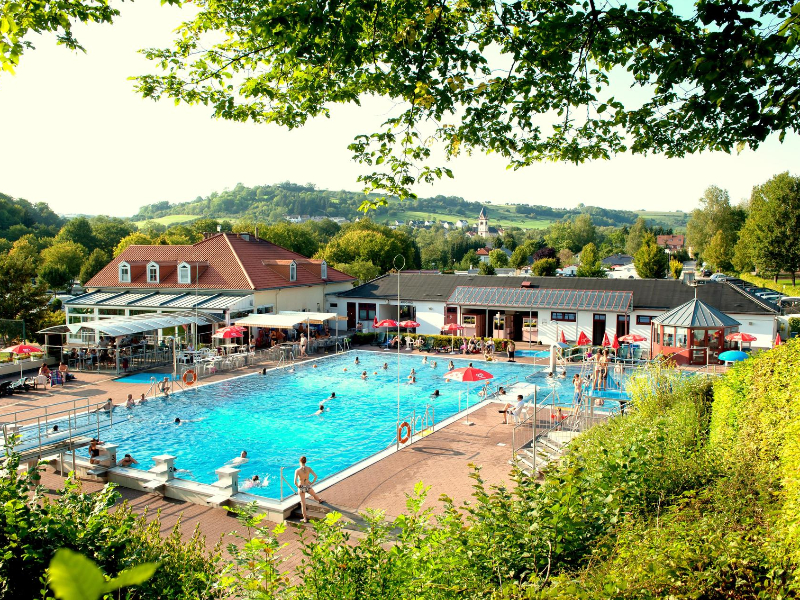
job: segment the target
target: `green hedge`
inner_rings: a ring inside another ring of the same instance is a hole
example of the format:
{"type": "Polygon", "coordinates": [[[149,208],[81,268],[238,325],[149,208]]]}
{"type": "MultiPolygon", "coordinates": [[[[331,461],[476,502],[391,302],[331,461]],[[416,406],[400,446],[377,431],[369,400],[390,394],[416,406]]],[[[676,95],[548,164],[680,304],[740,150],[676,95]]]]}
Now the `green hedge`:
{"type": "Polygon", "coordinates": [[[791,284],[777,283],[772,280],[758,277],[748,273],[741,273],[738,277],[755,285],[775,290],[788,296],[800,296],[800,286],[792,286],[791,284]]]}

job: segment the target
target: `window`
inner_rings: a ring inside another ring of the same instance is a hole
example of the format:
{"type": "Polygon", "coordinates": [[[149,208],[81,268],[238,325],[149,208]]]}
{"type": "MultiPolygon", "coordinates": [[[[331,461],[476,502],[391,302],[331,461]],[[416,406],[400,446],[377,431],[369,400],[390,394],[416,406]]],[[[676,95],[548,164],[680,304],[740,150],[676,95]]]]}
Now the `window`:
{"type": "Polygon", "coordinates": [[[329,308],[338,308],[338,303],[334,303],[333,302],[329,303],[329,308]]]}
{"type": "Polygon", "coordinates": [[[400,306],[400,321],[412,320],[416,320],[416,310],[414,305],[402,304],[400,306]]]}
{"type": "Polygon", "coordinates": [[[474,315],[462,315],[462,325],[469,327],[473,327],[476,326],[476,316],[474,315]]]}
{"type": "Polygon", "coordinates": [[[641,315],[637,315],[636,318],[636,324],[639,325],[650,325],[653,318],[652,316],[641,315]]]}
{"type": "Polygon", "coordinates": [[[663,346],[670,347],[674,347],[675,345],[674,341],[674,337],[675,327],[664,327],[663,336],[663,346]]]}
{"type": "Polygon", "coordinates": [[[576,322],[576,313],[558,312],[551,312],[551,321],[557,321],[576,322]]]}
{"type": "Polygon", "coordinates": [[[322,279],[326,279],[328,278],[327,269],[327,263],[323,260],[320,266],[321,270],[321,277],[322,279]]]}
{"type": "Polygon", "coordinates": [[[267,314],[274,313],[274,305],[263,305],[256,308],[256,314],[267,314]]]}
{"type": "Polygon", "coordinates": [[[676,328],[676,346],[682,348],[687,348],[687,340],[688,334],[686,328],[676,328]]]}
{"type": "Polygon", "coordinates": [[[156,263],[149,263],[147,268],[148,276],[148,283],[159,283],[159,265],[156,263]]]}
{"type": "Polygon", "coordinates": [[[178,268],[178,283],[183,284],[187,284],[191,283],[191,271],[190,266],[186,263],[182,263],[178,268]]]}
{"type": "Polygon", "coordinates": [[[661,328],[657,325],[656,324],[655,331],[655,344],[660,345],[661,345],[661,328]]]}
{"type": "Polygon", "coordinates": [[[130,275],[130,267],[128,263],[122,262],[119,266],[119,282],[131,282],[130,275]]]}
{"type": "Polygon", "coordinates": [[[526,329],[532,329],[537,327],[537,319],[535,318],[523,318],[523,328],[526,329]]]}
{"type": "Polygon", "coordinates": [[[292,261],[292,262],[289,267],[289,278],[291,282],[292,282],[296,281],[297,277],[297,267],[295,261],[292,261]]]}
{"type": "Polygon", "coordinates": [[[375,319],[376,311],[376,304],[359,303],[359,315],[358,319],[362,321],[371,320],[375,319]]]}

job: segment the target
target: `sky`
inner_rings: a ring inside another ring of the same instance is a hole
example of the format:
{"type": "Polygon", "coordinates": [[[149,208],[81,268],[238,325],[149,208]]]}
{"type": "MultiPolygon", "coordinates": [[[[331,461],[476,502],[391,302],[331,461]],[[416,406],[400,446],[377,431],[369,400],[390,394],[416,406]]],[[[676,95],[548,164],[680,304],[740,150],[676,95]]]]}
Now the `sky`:
{"type": "MultiPolygon", "coordinates": [[[[390,106],[382,101],[367,101],[363,107],[334,107],[331,119],[320,118],[293,132],[271,125],[232,123],[213,119],[206,107],[175,106],[169,99],[157,103],[137,96],[128,77],[154,71],[136,49],[170,44],[173,29],[188,15],[185,10],[145,0],[119,5],[122,13],[113,25],[76,26],[75,33],[88,52],[72,52],[55,44],[51,37],[31,38],[36,48],[23,55],[16,75],[0,74],[0,107],[3,156],[0,165],[0,192],[37,202],[44,201],[60,214],[102,214],[131,217],[143,205],[166,200],[173,203],[187,201],[242,184],[250,186],[283,182],[313,183],[322,189],[360,191],[357,177],[366,170],[353,161],[347,147],[354,136],[381,122],[390,106]]],[[[463,156],[450,163],[456,177],[415,189],[420,196],[450,195],[481,202],[539,204],[568,209],[581,203],[615,209],[672,211],[693,209],[709,184],[728,190],[734,203],[749,197],[752,187],[785,170],[797,174],[800,136],[789,134],[781,145],[775,135],[756,151],[746,150],[739,155],[706,153],[678,159],[626,155],[580,165],[547,162],[511,172],[500,157],[483,155],[463,156]]]]}

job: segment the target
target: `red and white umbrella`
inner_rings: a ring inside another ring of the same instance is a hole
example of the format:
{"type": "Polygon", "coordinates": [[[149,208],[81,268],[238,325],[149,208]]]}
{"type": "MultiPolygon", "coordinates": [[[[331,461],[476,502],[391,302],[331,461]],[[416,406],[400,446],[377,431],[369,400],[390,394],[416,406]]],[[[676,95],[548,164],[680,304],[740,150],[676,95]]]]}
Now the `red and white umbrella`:
{"type": "Polygon", "coordinates": [[[591,345],[591,341],[585,333],[585,332],[581,331],[577,341],[577,346],[582,346],[591,345]]]}
{"type": "Polygon", "coordinates": [[[776,336],[775,342],[774,346],[776,347],[782,344],[783,343],[781,337],[779,333],[776,336]]]}
{"type": "Polygon", "coordinates": [[[373,319],[373,328],[377,326],[378,323],[377,316],[376,314],[373,319]]]}
{"type": "MultiPolygon", "coordinates": [[[[442,375],[445,379],[470,383],[472,382],[487,381],[494,378],[492,374],[486,371],[472,367],[465,367],[452,370],[442,375]]],[[[466,409],[469,410],[469,394],[471,386],[468,385],[466,404],[466,409]]],[[[472,423],[467,419],[466,424],[471,425],[472,423]]]]}
{"type": "Polygon", "coordinates": [[[607,347],[611,346],[611,342],[609,339],[607,332],[605,332],[604,335],[603,342],[602,340],[602,345],[603,347],[607,347]]]}
{"type": "Polygon", "coordinates": [[[619,341],[629,343],[646,341],[646,337],[639,334],[627,334],[619,338],[619,341]]]}
{"type": "Polygon", "coordinates": [[[450,323],[446,325],[440,330],[443,331],[453,333],[463,329],[465,328],[461,325],[456,323],[450,323]]]}
{"type": "Polygon", "coordinates": [[[567,344],[566,339],[564,331],[562,330],[560,333],[560,342],[567,344]]]}
{"type": "Polygon", "coordinates": [[[405,328],[416,328],[422,326],[417,322],[413,320],[407,320],[399,323],[399,326],[405,328]]]}
{"type": "Polygon", "coordinates": [[[612,341],[611,346],[611,348],[616,350],[620,348],[619,340],[618,339],[616,334],[615,334],[612,341]]]}
{"type": "Polygon", "coordinates": [[[4,353],[10,353],[18,355],[23,355],[35,353],[40,353],[44,351],[40,348],[32,345],[26,344],[19,344],[17,345],[8,347],[0,351],[4,353]]]}
{"type": "Polygon", "coordinates": [[[243,337],[246,328],[239,326],[227,326],[219,329],[214,333],[212,337],[216,338],[227,339],[238,338],[243,337]]]}
{"type": "Polygon", "coordinates": [[[743,332],[736,332],[728,335],[724,338],[729,341],[749,342],[756,341],[757,337],[751,334],[743,332]]]}
{"type": "Polygon", "coordinates": [[[380,328],[388,328],[397,327],[398,323],[391,319],[384,319],[374,324],[375,327],[380,328]]]}

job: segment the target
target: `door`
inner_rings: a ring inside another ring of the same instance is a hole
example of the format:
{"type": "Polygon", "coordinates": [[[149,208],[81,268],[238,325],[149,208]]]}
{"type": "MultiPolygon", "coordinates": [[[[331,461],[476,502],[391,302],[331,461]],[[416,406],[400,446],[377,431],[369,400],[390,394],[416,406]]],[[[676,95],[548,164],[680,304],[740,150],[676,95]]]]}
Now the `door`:
{"type": "Polygon", "coordinates": [[[593,314],[593,330],[592,343],[597,346],[601,345],[603,340],[606,329],[606,314],[593,314]]]}
{"type": "Polygon", "coordinates": [[[349,331],[356,328],[356,302],[347,302],[347,327],[349,331]]]}
{"type": "Polygon", "coordinates": [[[629,333],[630,331],[630,315],[619,314],[617,315],[616,334],[618,338],[629,333]]]}

